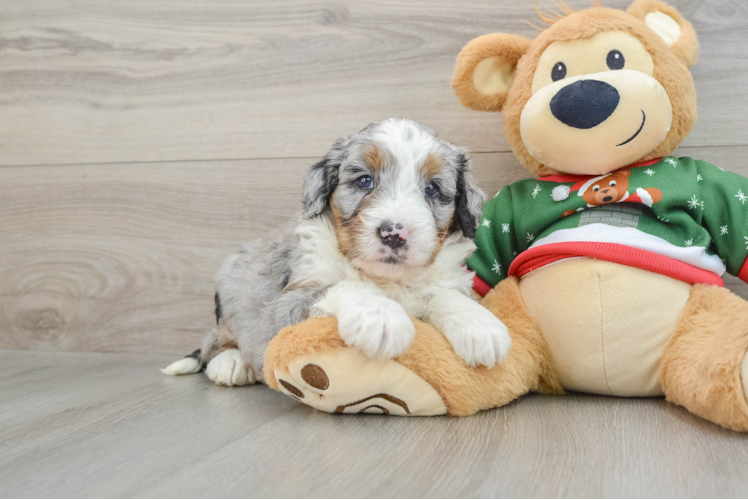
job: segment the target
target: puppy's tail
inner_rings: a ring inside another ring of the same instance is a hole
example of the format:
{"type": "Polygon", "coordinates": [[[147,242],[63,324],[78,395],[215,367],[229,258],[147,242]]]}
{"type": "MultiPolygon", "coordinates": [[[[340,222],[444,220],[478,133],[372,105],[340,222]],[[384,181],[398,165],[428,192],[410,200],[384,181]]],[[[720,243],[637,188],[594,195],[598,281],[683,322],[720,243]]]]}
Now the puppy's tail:
{"type": "Polygon", "coordinates": [[[159,369],[163,374],[172,376],[193,374],[205,370],[205,365],[201,359],[201,349],[197,349],[197,350],[183,358],[170,364],[165,368],[159,369]]]}

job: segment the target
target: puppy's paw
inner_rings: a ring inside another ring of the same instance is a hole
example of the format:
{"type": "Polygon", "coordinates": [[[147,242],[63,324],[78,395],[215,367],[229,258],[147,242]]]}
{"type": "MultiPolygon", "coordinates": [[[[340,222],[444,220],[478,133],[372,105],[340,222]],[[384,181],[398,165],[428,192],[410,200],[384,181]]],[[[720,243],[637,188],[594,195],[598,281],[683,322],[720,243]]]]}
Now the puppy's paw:
{"type": "Polygon", "coordinates": [[[256,377],[254,371],[243,359],[238,349],[230,349],[220,353],[209,362],[206,368],[206,374],[210,380],[214,381],[216,385],[233,386],[241,386],[256,383],[256,377]]]}
{"type": "Polygon", "coordinates": [[[341,336],[346,344],[358,348],[367,356],[388,359],[395,358],[407,350],[413,339],[415,332],[415,328],[410,318],[401,305],[386,297],[370,297],[355,298],[338,316],[338,328],[341,336]]]}
{"type": "Polygon", "coordinates": [[[490,368],[496,363],[503,364],[512,345],[512,341],[507,328],[494,314],[482,307],[472,307],[466,310],[448,316],[445,320],[442,332],[450,342],[456,354],[463,359],[468,366],[484,365],[490,368]]]}

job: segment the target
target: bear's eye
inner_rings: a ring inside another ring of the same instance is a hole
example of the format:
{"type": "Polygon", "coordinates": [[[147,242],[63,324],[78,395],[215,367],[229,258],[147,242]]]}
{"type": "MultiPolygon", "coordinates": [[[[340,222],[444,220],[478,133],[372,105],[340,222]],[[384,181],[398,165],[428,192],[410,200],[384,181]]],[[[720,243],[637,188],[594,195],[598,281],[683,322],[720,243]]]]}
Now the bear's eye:
{"type": "Polygon", "coordinates": [[[615,187],[617,185],[616,181],[610,181],[609,185],[612,187],[615,187]]]}
{"type": "Polygon", "coordinates": [[[554,82],[565,78],[567,71],[566,65],[562,62],[558,62],[554,65],[551,76],[554,82]]]}
{"type": "Polygon", "coordinates": [[[607,65],[611,70],[619,70],[624,68],[625,62],[623,55],[620,51],[616,50],[611,50],[608,54],[606,59],[607,65]]]}
{"type": "Polygon", "coordinates": [[[593,188],[594,193],[595,192],[599,191],[600,188],[599,185],[595,185],[593,188]]]}

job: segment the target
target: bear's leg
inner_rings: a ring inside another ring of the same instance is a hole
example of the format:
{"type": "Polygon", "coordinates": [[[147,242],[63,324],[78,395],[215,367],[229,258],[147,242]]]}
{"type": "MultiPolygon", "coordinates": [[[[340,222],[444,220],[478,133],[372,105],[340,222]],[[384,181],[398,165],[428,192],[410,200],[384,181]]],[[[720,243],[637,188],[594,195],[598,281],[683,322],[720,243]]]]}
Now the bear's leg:
{"type": "Polygon", "coordinates": [[[515,278],[509,278],[501,283],[485,297],[482,303],[505,323],[513,339],[513,346],[503,366],[469,368],[454,352],[446,338],[432,326],[415,320],[416,334],[409,350],[394,360],[379,360],[367,358],[356,349],[345,345],[337,332],[336,320],[331,318],[313,318],[283,330],[270,342],[265,357],[265,378],[268,385],[320,410],[341,413],[374,412],[402,415],[431,415],[448,413],[457,416],[467,416],[481,410],[503,405],[530,391],[553,393],[563,392],[554,374],[549,350],[538,327],[525,308],[515,278]]]}
{"type": "Polygon", "coordinates": [[[695,414],[725,427],[742,432],[748,431],[748,392],[746,388],[748,364],[748,303],[726,289],[708,285],[695,285],[678,323],[663,353],[661,364],[661,383],[668,401],[683,406],[695,414]]]}

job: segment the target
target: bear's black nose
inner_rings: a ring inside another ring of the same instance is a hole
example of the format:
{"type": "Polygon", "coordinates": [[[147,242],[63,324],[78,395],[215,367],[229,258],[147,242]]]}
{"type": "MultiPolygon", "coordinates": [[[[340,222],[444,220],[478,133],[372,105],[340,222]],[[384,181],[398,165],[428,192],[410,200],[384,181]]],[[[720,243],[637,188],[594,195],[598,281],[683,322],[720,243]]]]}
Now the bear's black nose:
{"type": "Polygon", "coordinates": [[[619,104],[620,98],[618,91],[611,85],[602,81],[594,80],[580,80],[561,89],[551,100],[550,105],[553,115],[561,122],[571,127],[582,129],[588,129],[596,126],[605,121],[615,110],[619,104]]]}
{"type": "Polygon", "coordinates": [[[607,196],[603,198],[603,202],[607,202],[605,203],[612,201],[613,197],[611,196],[607,196]]]}

